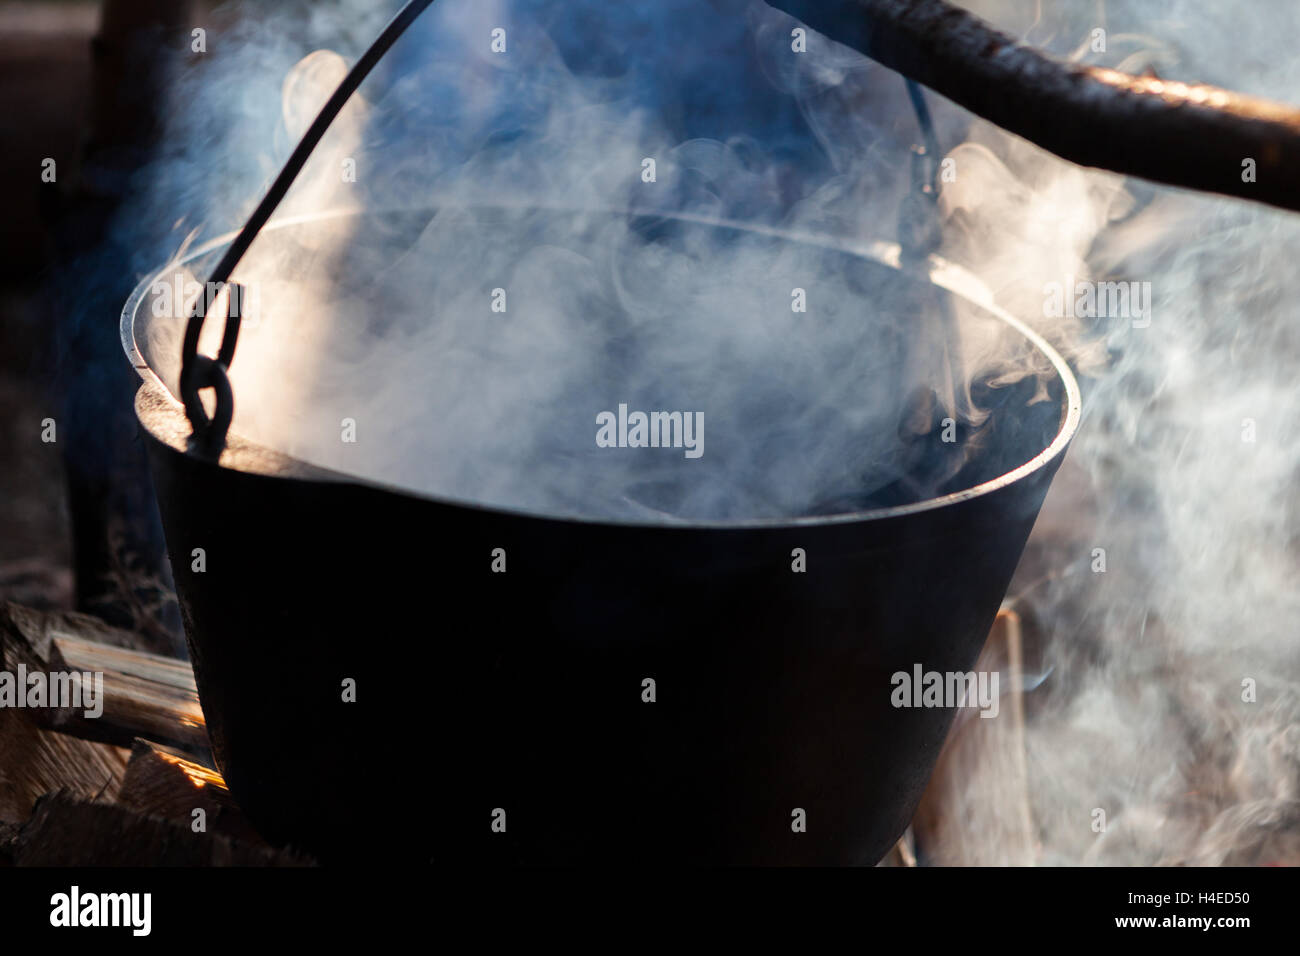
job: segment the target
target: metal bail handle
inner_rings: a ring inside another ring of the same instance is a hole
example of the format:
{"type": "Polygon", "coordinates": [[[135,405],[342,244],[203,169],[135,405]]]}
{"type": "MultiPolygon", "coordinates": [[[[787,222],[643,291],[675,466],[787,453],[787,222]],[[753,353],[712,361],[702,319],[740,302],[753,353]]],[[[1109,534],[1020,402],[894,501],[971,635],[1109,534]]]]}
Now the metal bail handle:
{"type": "Polygon", "coordinates": [[[221,351],[216,358],[200,355],[197,350],[201,333],[216,295],[189,319],[184,337],[180,379],[181,398],[192,429],[191,452],[215,459],[220,456],[233,414],[233,393],[226,373],[233,359],[240,323],[238,309],[232,309],[230,303],[243,304],[242,289],[229,283],[233,271],[283,199],[337,115],[379,61],[433,0],[409,0],[361,57],[326,102],[259,204],[216,266],[205,288],[230,288],[221,351]],[[206,387],[215,389],[218,404],[210,419],[197,393],[206,387]]]}

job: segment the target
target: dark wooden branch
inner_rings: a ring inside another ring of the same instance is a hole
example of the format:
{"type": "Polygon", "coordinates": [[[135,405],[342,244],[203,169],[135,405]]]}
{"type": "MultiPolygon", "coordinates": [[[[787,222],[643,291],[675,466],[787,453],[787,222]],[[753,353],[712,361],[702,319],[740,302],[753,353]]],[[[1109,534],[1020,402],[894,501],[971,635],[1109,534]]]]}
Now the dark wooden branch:
{"type": "Polygon", "coordinates": [[[772,4],[821,33],[926,86],[976,114],[1072,162],[1174,185],[1249,199],[1300,211],[1300,109],[1206,85],[1194,85],[1057,62],[997,31],[978,18],[941,0],[768,0],[772,4]],[[1255,160],[1255,182],[1243,182],[1243,161],[1255,160]]]}

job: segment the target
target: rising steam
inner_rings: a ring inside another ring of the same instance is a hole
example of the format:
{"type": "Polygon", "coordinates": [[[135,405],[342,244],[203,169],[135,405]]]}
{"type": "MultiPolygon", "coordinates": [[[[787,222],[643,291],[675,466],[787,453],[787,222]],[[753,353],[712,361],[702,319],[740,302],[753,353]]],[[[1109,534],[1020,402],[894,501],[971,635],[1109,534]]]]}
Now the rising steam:
{"type": "MultiPolygon", "coordinates": [[[[1026,700],[1029,798],[1037,842],[1019,862],[1113,864],[1254,864],[1300,862],[1300,660],[1295,639],[1300,610],[1300,447],[1297,443],[1300,394],[1294,383],[1300,347],[1294,320],[1300,278],[1291,264],[1300,245],[1300,220],[1294,214],[1080,170],[977,122],[955,155],[962,173],[945,195],[951,255],[976,269],[1007,307],[1039,325],[1086,373],[1084,423],[1049,497],[1009,598],[1041,635],[1026,700]],[[1043,317],[1043,285],[1064,275],[1150,281],[1154,298],[1151,325],[1138,329],[1127,317],[1070,323],[1043,317]],[[1096,833],[1097,809],[1105,811],[1105,829],[1096,833]]],[[[1284,50],[1300,32],[1300,9],[1270,4],[1268,20],[1241,20],[1231,5],[1192,2],[1110,3],[1067,12],[1052,4],[1033,10],[990,0],[967,5],[1006,30],[1055,53],[1136,72],[1152,69],[1168,78],[1211,82],[1294,102],[1296,63],[1284,50]],[[1093,53],[1086,42],[1097,26],[1109,33],[1108,51],[1093,53]]],[[[1006,830],[972,818],[960,854],[934,848],[938,861],[980,863],[1007,858],[987,835],[1006,830]]],[[[976,767],[966,785],[972,807],[1000,788],[992,767],[976,767]]]]}
{"type": "MultiPolygon", "coordinates": [[[[395,48],[393,70],[347,109],[312,159],[284,212],[363,211],[261,236],[234,277],[256,290],[260,313],[242,336],[233,378],[239,432],[313,463],[440,496],[561,515],[650,520],[732,520],[841,512],[922,499],[997,475],[1031,458],[1050,441],[1060,412],[1047,404],[1047,434],[1016,449],[996,448],[981,398],[1042,367],[1006,329],[821,241],[792,242],[702,223],[733,221],[847,241],[894,238],[916,119],[895,109],[885,123],[870,98],[902,102],[902,81],[821,40],[809,53],[792,49],[792,20],[760,3],[727,4],[721,11],[688,3],[543,30],[544,4],[448,4],[395,48]],[[596,424],[622,405],[705,423],[703,454],[683,456],[662,448],[602,448],[596,424]],[[677,26],[702,20],[735,34],[721,49],[714,31],[677,35],[677,26]],[[588,42],[611,46],[607,62],[580,46],[588,42]],[[665,224],[658,211],[686,217],[697,225],[665,224]],[[502,23],[504,51],[493,51],[488,39],[502,23]],[[340,441],[342,423],[351,423],[357,442],[340,441]],[[727,109],[737,117],[721,124],[711,114],[727,109]]],[[[292,67],[282,87],[282,123],[292,141],[346,69],[337,55],[317,50],[292,67]]],[[[173,382],[178,326],[151,328],[150,358],[173,382]]],[[[214,348],[221,332],[214,322],[203,347],[214,348]]],[[[1049,396],[1031,390],[1017,400],[1039,403],[1049,396]]]]}
{"type": "MultiPolygon", "coordinates": [[[[899,423],[915,415],[910,386],[934,379],[933,341],[915,333],[922,304],[831,254],[697,232],[663,246],[601,210],[635,207],[772,225],[847,242],[893,239],[915,125],[897,76],[815,36],[806,55],[789,56],[790,20],[759,2],[632,4],[438,3],[327,140],[284,213],[316,213],[324,206],[387,211],[376,224],[346,219],[259,241],[236,278],[260,284],[261,321],[242,342],[234,371],[238,430],[312,461],[419,490],[555,513],[677,520],[798,514],[861,503],[907,470],[899,423]],[[595,415],[623,401],[636,408],[705,412],[707,452],[696,462],[670,450],[598,450],[595,415]],[[494,56],[486,38],[506,25],[509,56],[494,56]],[[339,443],[339,422],[356,420],[357,445],[339,443]],[[807,290],[808,313],[791,311],[792,288],[807,290]],[[357,183],[343,186],[337,172],[353,158],[357,183]],[[656,159],[656,183],[641,181],[644,158],[656,159]],[[496,288],[506,290],[507,311],[490,311],[496,288]],[[539,217],[537,203],[581,212],[539,217]]],[[[1025,863],[1246,863],[1300,860],[1300,505],[1300,391],[1297,387],[1300,217],[1236,201],[1200,196],[1076,168],[942,105],[939,135],[958,171],[941,196],[947,256],[974,270],[1008,311],[1036,325],[1085,375],[1085,418],[1009,596],[1042,639],[1028,656],[1028,799],[1037,842],[1025,863]],[[1121,317],[1062,319],[1044,316],[1044,287],[1065,277],[1150,281],[1154,299],[1148,328],[1121,317]]],[[[182,205],[211,227],[235,227],[342,64],[315,45],[357,51],[377,17],[351,2],[294,25],[291,15],[217,53],[202,81],[223,77],[220,121],[264,132],[222,144],[180,122],[181,155],[158,168],[154,202],[182,205]]],[[[969,0],[975,12],[1057,55],[1295,101],[1300,7],[1279,3],[1255,19],[1210,0],[1113,1],[1074,9],[969,0]],[[1107,52],[1092,52],[1085,42],[1097,26],[1109,31],[1107,52]]],[[[974,341],[964,348],[958,386],[939,405],[958,410],[964,385],[997,377],[1009,345],[974,341]]],[[[1004,858],[977,837],[1000,829],[972,818],[973,843],[959,859],[931,846],[933,860],[976,863],[1004,858]]],[[[998,782],[977,767],[969,791],[997,791],[998,782]]],[[[161,373],[179,347],[163,338],[155,350],[161,373]]]]}

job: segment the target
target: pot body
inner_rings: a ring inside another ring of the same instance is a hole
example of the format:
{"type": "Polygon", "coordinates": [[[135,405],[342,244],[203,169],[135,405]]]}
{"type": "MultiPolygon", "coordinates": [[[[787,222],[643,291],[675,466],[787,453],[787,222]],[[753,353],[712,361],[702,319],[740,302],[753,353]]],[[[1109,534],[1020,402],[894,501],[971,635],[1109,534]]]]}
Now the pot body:
{"type": "Polygon", "coordinates": [[[240,805],[269,838],[297,845],[328,861],[371,858],[545,864],[608,860],[783,864],[874,863],[906,828],[951,723],[952,709],[894,707],[893,673],[969,671],[981,648],[1061,456],[996,489],[912,513],[757,527],[664,527],[576,522],[449,504],[302,469],[256,474],[198,459],[176,446],[184,418],[147,384],[138,401],[200,694],[218,763],[240,805]],[[806,556],[806,572],[793,571],[798,549],[806,556]],[[799,809],[807,820],[803,833],[792,825],[799,809]]]}

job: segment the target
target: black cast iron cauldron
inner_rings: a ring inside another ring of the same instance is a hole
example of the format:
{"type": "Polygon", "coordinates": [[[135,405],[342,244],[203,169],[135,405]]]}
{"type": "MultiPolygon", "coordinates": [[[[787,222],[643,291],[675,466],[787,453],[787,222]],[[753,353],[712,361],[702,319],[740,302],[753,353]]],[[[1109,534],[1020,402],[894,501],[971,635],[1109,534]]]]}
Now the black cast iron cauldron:
{"type": "MultiPolygon", "coordinates": [[[[216,759],[240,805],[269,838],[299,845],[326,860],[403,857],[442,862],[572,863],[582,861],[813,864],[874,863],[907,826],[953,717],[952,709],[898,709],[890,703],[895,671],[966,671],[973,666],[1051,480],[1079,420],[1079,390],[1065,362],[1037,334],[991,304],[959,270],[930,259],[927,266],[899,264],[896,245],[821,250],[872,283],[913,292],[937,308],[963,300],[961,323],[992,323],[1040,359],[1047,400],[994,409],[970,462],[934,498],[812,518],[668,525],[568,520],[444,500],[325,471],[230,434],[218,463],[188,451],[184,408],[153,371],[147,278],[123,311],[123,345],[144,379],[135,404],[148,446],[188,641],[216,759]],[[507,573],[491,571],[496,548],[508,552],[507,573]],[[796,547],[807,553],[807,572],[791,571],[796,547]],[[347,678],[357,681],[357,701],[342,701],[347,678]],[[194,548],[205,550],[205,571],[192,570],[194,548]],[[656,701],[643,701],[644,679],[655,681],[656,701]],[[798,809],[806,814],[806,832],[791,827],[798,809]]],[[[637,225],[660,234],[735,228],[654,217],[637,225]]],[[[810,241],[771,233],[772,243],[810,241]]]]}

